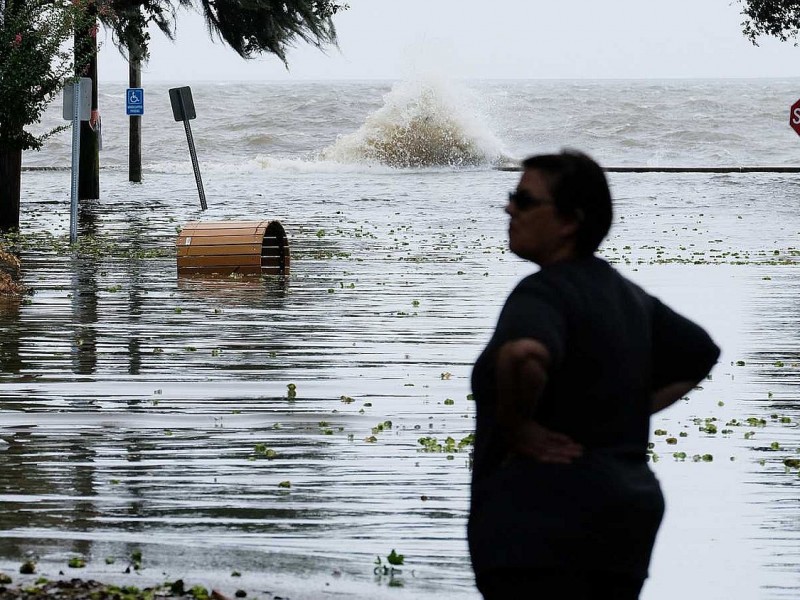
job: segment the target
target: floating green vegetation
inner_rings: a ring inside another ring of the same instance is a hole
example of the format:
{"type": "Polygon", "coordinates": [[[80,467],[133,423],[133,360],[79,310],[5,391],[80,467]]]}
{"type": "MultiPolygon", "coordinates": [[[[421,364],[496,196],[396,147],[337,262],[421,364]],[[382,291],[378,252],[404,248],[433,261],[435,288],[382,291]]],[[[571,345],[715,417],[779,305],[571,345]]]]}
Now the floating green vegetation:
{"type": "Polygon", "coordinates": [[[373,436],[374,436],[381,432],[385,430],[392,429],[393,425],[392,421],[388,420],[379,423],[371,429],[373,436]]]}
{"type": "Polygon", "coordinates": [[[666,443],[670,445],[676,445],[678,442],[677,438],[671,437],[665,439],[666,443]]]}
{"type": "Polygon", "coordinates": [[[141,569],[143,556],[141,550],[135,550],[131,552],[129,563],[129,568],[133,568],[135,571],[139,571],[141,569]]]}
{"type": "Polygon", "coordinates": [[[466,399],[469,401],[474,401],[474,394],[470,393],[471,394],[467,394],[466,399]]]}
{"type": "MultiPolygon", "coordinates": [[[[187,590],[183,580],[168,582],[152,587],[141,589],[134,586],[120,586],[105,584],[97,581],[74,578],[51,581],[44,579],[37,580],[34,585],[23,589],[5,589],[3,597],[32,599],[41,598],[55,598],[81,600],[156,600],[160,598],[192,598],[196,600],[209,600],[213,595],[204,587],[198,584],[187,590]]],[[[236,598],[244,598],[247,594],[242,590],[236,590],[236,598]]]]}
{"type": "Polygon", "coordinates": [[[11,584],[12,582],[12,578],[6,574],[4,573],[0,573],[0,585],[4,585],[11,584]]]}
{"type": "Polygon", "coordinates": [[[418,438],[418,442],[422,447],[417,451],[429,453],[446,453],[450,454],[461,451],[474,445],[474,434],[469,434],[457,442],[453,437],[449,436],[441,444],[436,438],[431,436],[418,438]]]}
{"type": "Polygon", "coordinates": [[[195,585],[190,589],[188,593],[196,600],[209,600],[211,596],[208,591],[204,586],[199,585],[195,585]]]}
{"type": "Polygon", "coordinates": [[[263,443],[257,443],[254,448],[254,458],[260,458],[273,459],[278,457],[278,453],[273,449],[268,447],[263,443]]]}
{"type": "Polygon", "coordinates": [[[119,242],[120,238],[101,235],[82,235],[75,244],[70,244],[67,235],[57,236],[49,232],[30,232],[28,233],[11,233],[0,236],[0,245],[11,247],[16,251],[51,253],[61,256],[71,255],[74,251],[81,257],[125,259],[148,259],[174,257],[175,253],[174,245],[170,244],[163,247],[144,248],[133,245],[126,245],[119,242]]]}
{"type": "Polygon", "coordinates": [[[668,434],[669,433],[665,430],[661,429],[657,429],[654,431],[654,435],[659,436],[664,436],[668,434]]]}
{"type": "Polygon", "coordinates": [[[341,402],[346,404],[350,404],[354,402],[354,398],[344,395],[343,394],[340,398],[341,402]]]}
{"type": "Polygon", "coordinates": [[[347,252],[330,250],[331,249],[314,249],[316,250],[306,251],[301,250],[292,253],[292,260],[310,258],[316,260],[327,260],[335,258],[343,259],[350,258],[351,254],[347,252]]]}
{"type": "Polygon", "coordinates": [[[782,424],[791,424],[792,422],[792,418],[788,416],[786,416],[775,414],[770,415],[771,420],[780,422],[782,424]]]}
{"type": "Polygon", "coordinates": [[[792,458],[787,458],[785,459],[784,459],[783,463],[787,468],[791,469],[796,468],[800,469],[800,459],[792,458]]]}
{"type": "Polygon", "coordinates": [[[444,405],[451,406],[455,404],[454,400],[449,398],[448,398],[444,400],[444,405]]]}
{"type": "Polygon", "coordinates": [[[287,385],[287,398],[291,400],[295,399],[297,394],[296,390],[296,386],[294,383],[290,383],[288,384],[287,385]]]}
{"type": "Polygon", "coordinates": [[[713,455],[709,454],[705,454],[701,455],[697,454],[692,456],[692,461],[695,462],[713,462],[713,455]]]}
{"type": "Polygon", "coordinates": [[[404,555],[397,553],[395,549],[392,549],[390,553],[386,556],[386,564],[380,556],[377,556],[374,562],[375,566],[373,571],[376,575],[393,577],[395,574],[399,574],[401,572],[397,567],[404,565],[404,555]]]}
{"type": "Polygon", "coordinates": [[[83,568],[86,566],[86,562],[84,558],[80,556],[74,556],[69,558],[68,563],[68,567],[73,568],[83,568]]]}
{"type": "Polygon", "coordinates": [[[35,561],[31,560],[26,560],[21,564],[19,571],[22,574],[31,574],[35,573],[36,565],[35,561]]]}
{"type": "Polygon", "coordinates": [[[291,488],[291,483],[289,480],[285,480],[278,483],[278,487],[281,488],[287,489],[291,488]]]}
{"type": "Polygon", "coordinates": [[[452,376],[452,373],[448,372],[442,372],[440,376],[441,379],[444,380],[450,380],[452,376]]]}

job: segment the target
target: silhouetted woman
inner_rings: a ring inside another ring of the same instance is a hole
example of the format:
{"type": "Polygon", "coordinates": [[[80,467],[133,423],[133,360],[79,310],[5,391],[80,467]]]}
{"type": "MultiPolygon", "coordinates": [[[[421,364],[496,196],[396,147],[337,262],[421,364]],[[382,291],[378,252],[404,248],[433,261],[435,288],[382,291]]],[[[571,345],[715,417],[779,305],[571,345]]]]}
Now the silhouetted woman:
{"type": "Polygon", "coordinates": [[[611,196],[603,170],[587,156],[573,151],[527,158],[517,189],[508,197],[510,251],[542,267],[521,281],[507,299],[490,342],[475,364],[471,382],[478,409],[468,538],[477,584],[485,598],[536,598],[567,600],[603,598],[622,600],[639,598],[664,506],[660,487],[646,460],[650,415],[683,397],[712,370],[720,351],[703,329],[678,314],[622,276],[595,253],[613,221],[611,196]]]}

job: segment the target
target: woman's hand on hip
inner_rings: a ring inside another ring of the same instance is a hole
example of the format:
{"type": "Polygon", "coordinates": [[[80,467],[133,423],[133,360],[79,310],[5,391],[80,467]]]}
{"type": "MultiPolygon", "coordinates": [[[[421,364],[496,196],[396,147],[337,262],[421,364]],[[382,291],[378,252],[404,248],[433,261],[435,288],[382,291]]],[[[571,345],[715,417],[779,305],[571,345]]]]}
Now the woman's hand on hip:
{"type": "Polygon", "coordinates": [[[583,446],[565,434],[551,430],[532,420],[524,420],[511,427],[509,441],[512,453],[516,455],[534,459],[540,462],[562,464],[568,464],[583,455],[583,446]]]}

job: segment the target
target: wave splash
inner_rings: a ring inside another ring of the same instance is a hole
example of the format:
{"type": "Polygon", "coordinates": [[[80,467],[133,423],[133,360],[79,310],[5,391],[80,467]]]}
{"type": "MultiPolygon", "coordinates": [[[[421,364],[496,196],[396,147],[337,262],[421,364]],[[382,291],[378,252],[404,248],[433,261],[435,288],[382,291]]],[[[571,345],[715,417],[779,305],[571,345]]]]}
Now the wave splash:
{"type": "Polygon", "coordinates": [[[466,106],[471,93],[467,90],[460,90],[452,83],[429,80],[397,83],[384,98],[384,105],[369,116],[357,131],[339,137],[336,143],[322,151],[321,159],[343,163],[376,163],[396,168],[449,167],[472,166],[495,163],[503,157],[500,143],[473,110],[466,106]]]}

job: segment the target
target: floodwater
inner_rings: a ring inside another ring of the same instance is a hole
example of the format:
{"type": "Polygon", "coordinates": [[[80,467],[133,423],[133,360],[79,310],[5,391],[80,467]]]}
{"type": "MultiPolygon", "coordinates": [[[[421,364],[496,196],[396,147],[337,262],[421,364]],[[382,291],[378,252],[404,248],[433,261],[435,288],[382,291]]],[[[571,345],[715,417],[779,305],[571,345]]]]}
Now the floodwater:
{"type": "MultiPolygon", "coordinates": [[[[461,441],[473,430],[474,407],[468,398],[470,366],[487,340],[505,295],[532,267],[505,252],[504,197],[517,175],[489,170],[375,170],[354,174],[307,172],[216,173],[205,179],[209,210],[201,214],[192,175],[146,174],[143,185],[128,184],[121,170],[102,171],[103,199],[82,207],[79,251],[68,251],[68,172],[25,172],[21,252],[25,280],[35,294],[0,310],[0,570],[15,574],[22,559],[36,557],[40,574],[92,577],[141,585],[179,578],[263,598],[476,598],[465,540],[469,485],[469,445],[452,452],[424,452],[419,438],[461,441]],[[281,279],[177,279],[174,245],[181,224],[194,220],[278,219],[287,230],[292,257],[291,277],[281,279]],[[394,549],[406,557],[402,572],[389,576],[374,567],[394,549]],[[123,576],[135,551],[142,551],[141,568],[123,576]],[[83,570],[66,566],[74,555],[87,559],[83,570]]],[[[723,348],[722,360],[700,390],[653,420],[654,468],[665,490],[668,508],[642,598],[784,599],[800,597],[800,476],[783,461],[800,457],[800,330],[798,256],[800,182],[788,175],[618,174],[611,179],[618,202],[615,228],[602,253],[637,282],[706,326],[723,348]]]]}

